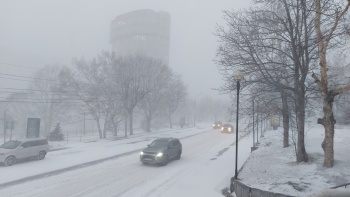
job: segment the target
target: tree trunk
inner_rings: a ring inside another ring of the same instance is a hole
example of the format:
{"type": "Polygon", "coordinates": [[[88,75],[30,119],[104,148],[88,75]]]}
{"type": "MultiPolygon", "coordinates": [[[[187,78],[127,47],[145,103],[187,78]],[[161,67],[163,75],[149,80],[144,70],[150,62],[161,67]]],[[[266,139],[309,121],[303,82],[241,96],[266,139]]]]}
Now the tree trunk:
{"type": "Polygon", "coordinates": [[[151,132],[151,118],[147,117],[146,120],[146,132],[151,132]]]}
{"type": "Polygon", "coordinates": [[[133,135],[133,111],[129,111],[129,127],[130,135],[133,135]]]}
{"type": "Polygon", "coordinates": [[[324,167],[329,167],[327,168],[333,167],[334,163],[334,128],[335,122],[333,112],[333,99],[329,99],[329,95],[323,99],[323,107],[324,117],[321,122],[325,129],[325,138],[322,144],[322,149],[323,147],[325,157],[324,158],[324,167]]]}
{"type": "Polygon", "coordinates": [[[118,126],[114,125],[114,136],[117,136],[118,132],[118,126]]]}
{"type": "Polygon", "coordinates": [[[285,95],[284,90],[282,93],[282,102],[283,106],[282,109],[283,127],[284,131],[283,136],[283,148],[289,147],[289,107],[287,101],[287,97],[285,95]]]}
{"type": "Polygon", "coordinates": [[[173,127],[172,122],[172,118],[170,114],[169,118],[169,122],[171,130],[173,127]]]}
{"type": "Polygon", "coordinates": [[[96,121],[99,134],[99,138],[102,139],[103,139],[102,132],[100,124],[99,118],[95,118],[96,121]]]}
{"type": "Polygon", "coordinates": [[[299,88],[298,86],[299,92],[298,90],[296,95],[297,119],[297,128],[298,132],[297,143],[297,162],[307,162],[309,161],[307,153],[306,153],[304,136],[305,122],[305,90],[303,86],[299,84],[299,88]]]}
{"type": "Polygon", "coordinates": [[[108,122],[106,118],[104,125],[103,132],[103,139],[106,139],[106,130],[108,122]]]}
{"type": "Polygon", "coordinates": [[[113,126],[113,135],[116,136],[117,136],[118,128],[118,122],[117,124],[114,118],[116,117],[112,116],[114,117],[111,117],[111,121],[113,126]]]}

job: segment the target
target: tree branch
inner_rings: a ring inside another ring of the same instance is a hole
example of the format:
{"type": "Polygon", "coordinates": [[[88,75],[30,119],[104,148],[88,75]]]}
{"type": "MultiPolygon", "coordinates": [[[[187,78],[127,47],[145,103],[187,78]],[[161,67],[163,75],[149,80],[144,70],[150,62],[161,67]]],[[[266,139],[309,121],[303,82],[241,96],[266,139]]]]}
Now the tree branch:
{"type": "Polygon", "coordinates": [[[313,79],[314,78],[316,84],[317,82],[317,84],[321,89],[322,87],[322,86],[321,82],[318,78],[314,72],[312,75],[313,79]]]}
{"type": "Polygon", "coordinates": [[[327,47],[328,44],[330,40],[331,39],[334,32],[338,24],[341,17],[346,13],[350,6],[350,0],[348,0],[348,2],[346,6],[342,12],[338,15],[339,14],[336,14],[336,18],[334,23],[330,31],[328,36],[325,41],[325,46],[327,47]]]}
{"type": "Polygon", "coordinates": [[[342,93],[349,91],[350,91],[350,85],[347,86],[335,89],[331,91],[334,95],[335,96],[342,93]]]}

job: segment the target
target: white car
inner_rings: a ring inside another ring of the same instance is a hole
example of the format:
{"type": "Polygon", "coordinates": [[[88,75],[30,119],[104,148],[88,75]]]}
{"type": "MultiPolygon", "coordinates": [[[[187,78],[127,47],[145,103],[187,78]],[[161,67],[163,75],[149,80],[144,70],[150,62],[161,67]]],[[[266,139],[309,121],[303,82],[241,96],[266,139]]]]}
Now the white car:
{"type": "Polygon", "coordinates": [[[17,161],[18,160],[22,159],[35,157],[39,160],[43,160],[49,150],[49,147],[47,139],[39,138],[34,138],[36,139],[32,139],[12,140],[7,142],[0,146],[0,163],[4,163],[6,166],[10,166],[14,165],[17,161]]]}

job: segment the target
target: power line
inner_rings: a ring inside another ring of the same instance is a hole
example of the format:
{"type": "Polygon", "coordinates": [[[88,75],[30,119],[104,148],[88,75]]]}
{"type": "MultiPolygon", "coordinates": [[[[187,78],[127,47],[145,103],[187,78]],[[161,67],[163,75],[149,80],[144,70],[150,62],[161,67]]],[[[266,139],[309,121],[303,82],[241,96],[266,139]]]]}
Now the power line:
{"type": "MultiPolygon", "coordinates": [[[[4,93],[12,93],[27,94],[36,94],[33,92],[26,92],[12,91],[8,91],[0,90],[0,94],[1,92],[4,93]]],[[[73,95],[67,95],[60,93],[50,93],[48,92],[45,94],[50,95],[55,95],[70,96],[75,96],[73,95]]]]}
{"type": "Polygon", "coordinates": [[[10,74],[0,73],[0,75],[7,76],[17,77],[21,78],[32,79],[39,80],[52,81],[56,81],[57,83],[57,80],[44,79],[40,78],[29,77],[25,76],[15,75],[10,74]]]}
{"type": "Polygon", "coordinates": [[[5,79],[19,81],[32,82],[38,82],[36,81],[28,80],[18,79],[8,78],[4,77],[0,77],[1,79],[5,79]]]}
{"type": "MultiPolygon", "coordinates": [[[[0,103],[63,103],[61,102],[41,102],[27,101],[0,101],[0,103]]],[[[79,104],[78,102],[77,102],[66,102],[64,103],[79,104]]]]}
{"type": "Polygon", "coordinates": [[[65,100],[74,101],[83,101],[83,99],[75,98],[56,98],[50,99],[51,98],[46,99],[44,98],[14,98],[4,97],[0,97],[1,98],[6,99],[10,99],[7,101],[11,101],[22,100],[22,99],[30,101],[49,101],[47,100],[54,101],[67,101],[65,100]]]}
{"type": "Polygon", "coordinates": [[[27,91],[43,92],[48,92],[44,90],[37,90],[29,89],[25,89],[11,88],[4,88],[0,87],[0,89],[12,90],[27,91]]]}
{"type": "Polygon", "coordinates": [[[3,62],[0,62],[0,64],[4,65],[8,65],[18,67],[22,67],[23,68],[37,70],[42,70],[40,69],[27,66],[20,65],[16,64],[12,64],[3,62]]]}

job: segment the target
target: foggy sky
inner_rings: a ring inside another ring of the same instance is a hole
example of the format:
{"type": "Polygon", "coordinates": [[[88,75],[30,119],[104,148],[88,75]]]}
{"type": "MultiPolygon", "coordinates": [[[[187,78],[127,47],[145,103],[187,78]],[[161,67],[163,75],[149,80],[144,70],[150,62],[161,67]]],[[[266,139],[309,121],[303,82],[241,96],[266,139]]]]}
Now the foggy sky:
{"type": "MultiPolygon", "coordinates": [[[[170,54],[170,66],[178,73],[182,75],[192,98],[198,95],[215,97],[219,93],[210,89],[218,88],[223,84],[217,68],[213,61],[218,44],[217,39],[214,35],[216,24],[224,25],[222,10],[239,9],[248,6],[249,2],[240,0],[8,0],[0,2],[0,73],[11,74],[25,76],[31,76],[37,69],[49,64],[71,65],[71,58],[84,56],[88,60],[104,50],[111,51],[112,47],[109,42],[110,32],[110,25],[113,19],[120,14],[139,9],[151,9],[155,11],[165,11],[170,13],[171,17],[170,54]],[[18,67],[4,64],[5,63],[31,67],[31,68],[18,67]]],[[[26,89],[28,82],[2,79],[7,76],[0,75],[0,88],[10,87],[26,89]]],[[[0,96],[4,96],[0,89],[0,96]]]]}

